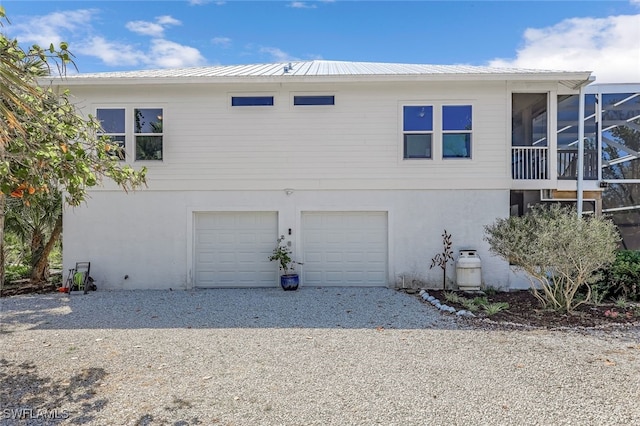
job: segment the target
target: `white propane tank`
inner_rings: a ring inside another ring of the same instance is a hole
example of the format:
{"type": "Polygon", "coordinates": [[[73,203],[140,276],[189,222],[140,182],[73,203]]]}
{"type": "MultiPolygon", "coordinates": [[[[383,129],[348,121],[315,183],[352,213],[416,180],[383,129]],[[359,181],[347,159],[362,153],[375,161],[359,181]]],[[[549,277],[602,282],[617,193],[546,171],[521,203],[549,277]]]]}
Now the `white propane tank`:
{"type": "Polygon", "coordinates": [[[456,262],[456,274],[458,289],[464,291],[480,291],[482,281],[481,274],[481,260],[478,255],[476,250],[459,250],[459,256],[456,262]]]}

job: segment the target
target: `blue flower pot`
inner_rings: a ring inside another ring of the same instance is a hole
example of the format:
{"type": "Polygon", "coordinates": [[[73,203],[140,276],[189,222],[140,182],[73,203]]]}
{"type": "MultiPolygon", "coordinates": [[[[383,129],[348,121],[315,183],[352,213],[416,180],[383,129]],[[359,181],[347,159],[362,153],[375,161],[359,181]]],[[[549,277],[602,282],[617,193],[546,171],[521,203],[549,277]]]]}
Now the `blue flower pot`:
{"type": "Polygon", "coordinates": [[[280,283],[282,288],[286,291],[290,291],[297,290],[297,289],[299,285],[299,278],[298,274],[285,274],[280,277],[280,283]]]}

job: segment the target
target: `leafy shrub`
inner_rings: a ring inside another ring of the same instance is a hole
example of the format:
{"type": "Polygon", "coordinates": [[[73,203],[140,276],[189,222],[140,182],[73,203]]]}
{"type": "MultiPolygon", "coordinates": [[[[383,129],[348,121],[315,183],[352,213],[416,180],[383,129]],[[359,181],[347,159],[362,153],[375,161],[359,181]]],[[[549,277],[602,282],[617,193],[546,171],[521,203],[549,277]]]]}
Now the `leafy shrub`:
{"type": "Polygon", "coordinates": [[[31,270],[30,266],[26,265],[7,265],[5,271],[5,283],[10,283],[10,282],[29,277],[31,270]]]}
{"type": "Polygon", "coordinates": [[[462,304],[463,298],[457,294],[453,292],[449,291],[451,292],[444,292],[443,294],[446,301],[452,303],[462,304]]]}
{"type": "Polygon", "coordinates": [[[628,250],[621,250],[616,253],[615,261],[610,267],[603,270],[603,280],[599,283],[603,288],[607,298],[615,299],[621,296],[631,300],[640,301],[640,251],[628,250]]]}
{"type": "Polygon", "coordinates": [[[496,303],[491,303],[483,305],[483,308],[487,316],[491,316],[509,308],[509,304],[506,302],[494,302],[496,303]]]}
{"type": "Polygon", "coordinates": [[[478,296],[473,299],[473,303],[480,306],[485,306],[490,303],[489,302],[486,296],[481,296],[483,297],[478,296]]]}
{"type": "MultiPolygon", "coordinates": [[[[592,285],[591,286],[590,302],[595,305],[601,305],[609,293],[609,286],[603,282],[599,282],[592,285]]],[[[580,294],[583,296],[585,295],[580,294]]]]}
{"type": "Polygon", "coordinates": [[[489,243],[491,251],[527,273],[534,296],[546,307],[561,311],[571,312],[579,305],[591,299],[591,285],[599,281],[597,272],[614,261],[619,235],[615,226],[608,218],[594,216],[579,217],[575,209],[553,204],[549,206],[537,206],[524,216],[499,219],[493,224],[485,226],[485,240],[489,243]],[[584,297],[576,297],[579,290],[584,290],[584,297]]]}
{"type": "Polygon", "coordinates": [[[474,302],[474,300],[464,298],[461,302],[461,303],[465,309],[471,312],[477,312],[479,309],[479,305],[474,302]]]}
{"type": "Polygon", "coordinates": [[[490,303],[486,296],[480,297],[475,297],[471,299],[461,296],[453,292],[447,292],[443,293],[446,300],[451,303],[455,303],[463,306],[467,310],[471,312],[476,312],[483,310],[486,315],[490,316],[509,308],[509,304],[505,302],[500,302],[490,303]]]}
{"type": "Polygon", "coordinates": [[[489,296],[493,296],[497,294],[498,293],[498,289],[492,286],[488,286],[484,289],[484,293],[489,296]]]}

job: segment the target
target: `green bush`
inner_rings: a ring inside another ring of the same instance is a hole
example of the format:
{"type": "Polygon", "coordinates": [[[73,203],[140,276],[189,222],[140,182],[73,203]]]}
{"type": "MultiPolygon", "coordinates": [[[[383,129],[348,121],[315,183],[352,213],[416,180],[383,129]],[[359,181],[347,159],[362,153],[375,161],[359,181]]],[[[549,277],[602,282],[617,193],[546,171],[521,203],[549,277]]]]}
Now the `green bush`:
{"type": "Polygon", "coordinates": [[[485,227],[485,238],[489,245],[491,251],[527,273],[533,293],[543,306],[561,311],[572,312],[577,306],[591,299],[591,286],[599,281],[597,272],[614,262],[617,245],[620,239],[616,228],[612,221],[604,217],[579,217],[574,208],[565,208],[557,204],[536,206],[524,216],[499,219],[494,223],[485,227]],[[584,296],[580,297],[579,291],[584,292],[584,296]]]}
{"type": "Polygon", "coordinates": [[[615,261],[610,267],[603,270],[603,278],[599,285],[602,289],[607,299],[616,299],[619,297],[623,297],[629,300],[640,301],[640,251],[630,250],[621,250],[616,253],[615,261]]]}
{"type": "Polygon", "coordinates": [[[9,283],[13,281],[25,278],[29,278],[29,276],[31,269],[28,265],[7,265],[5,271],[5,283],[9,283]]]}

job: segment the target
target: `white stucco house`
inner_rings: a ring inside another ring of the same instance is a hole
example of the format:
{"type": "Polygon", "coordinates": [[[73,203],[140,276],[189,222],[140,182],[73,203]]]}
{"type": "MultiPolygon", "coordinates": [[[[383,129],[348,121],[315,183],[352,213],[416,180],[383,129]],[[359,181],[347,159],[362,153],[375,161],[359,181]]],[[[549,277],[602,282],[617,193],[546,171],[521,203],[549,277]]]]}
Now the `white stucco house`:
{"type": "MultiPolygon", "coordinates": [[[[393,286],[404,278],[440,285],[441,269],[429,269],[431,258],[442,250],[442,234],[445,229],[452,235],[454,252],[467,248],[478,250],[482,263],[482,279],[485,285],[506,288],[521,286],[507,263],[489,254],[482,227],[500,217],[521,213],[532,203],[547,199],[577,199],[577,147],[571,143],[578,135],[577,94],[593,80],[589,72],[550,71],[478,67],[313,61],[303,62],[72,75],[52,83],[71,90],[82,113],[95,115],[102,121],[105,134],[125,147],[124,163],[148,168],[148,188],[127,194],[108,184],[91,191],[87,205],[64,210],[64,268],[72,268],[77,261],[91,261],[91,274],[102,289],[146,289],[278,286],[278,265],[267,260],[280,234],[285,236],[300,263],[301,286],[393,286]],[[571,112],[566,119],[559,112],[571,112]]],[[[585,147],[584,199],[600,200],[597,147],[585,147]]],[[[455,267],[449,266],[449,279],[455,283],[455,267]]]]}

